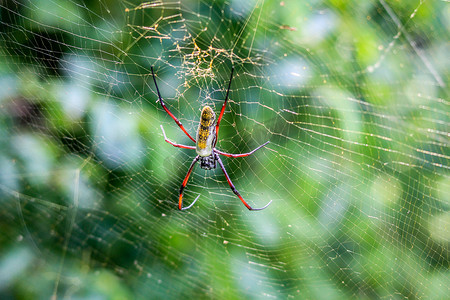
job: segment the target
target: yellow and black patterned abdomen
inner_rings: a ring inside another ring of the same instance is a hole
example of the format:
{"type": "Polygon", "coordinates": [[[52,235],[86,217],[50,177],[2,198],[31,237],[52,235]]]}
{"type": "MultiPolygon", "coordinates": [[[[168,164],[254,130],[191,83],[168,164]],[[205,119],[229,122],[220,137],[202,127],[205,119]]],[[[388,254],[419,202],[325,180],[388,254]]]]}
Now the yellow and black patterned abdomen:
{"type": "Polygon", "coordinates": [[[196,151],[199,156],[205,157],[211,155],[212,153],[213,144],[215,140],[215,114],[211,107],[206,106],[202,109],[200,122],[196,138],[196,151]]]}

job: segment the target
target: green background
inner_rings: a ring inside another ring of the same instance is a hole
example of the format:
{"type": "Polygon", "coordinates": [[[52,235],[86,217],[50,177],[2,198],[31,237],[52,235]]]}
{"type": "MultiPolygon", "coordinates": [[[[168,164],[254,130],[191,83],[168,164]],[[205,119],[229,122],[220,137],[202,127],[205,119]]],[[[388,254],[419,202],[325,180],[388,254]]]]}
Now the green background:
{"type": "Polygon", "coordinates": [[[446,1],[188,1],[174,2],[25,0],[0,2],[0,299],[46,299],[50,297],[84,299],[180,298],[184,296],[221,299],[240,298],[371,299],[386,298],[419,298],[444,299],[449,293],[450,198],[449,155],[448,48],[450,7],[446,1]],[[155,66],[158,83],[167,105],[194,137],[202,107],[209,104],[218,113],[225,97],[231,66],[236,67],[228,105],[220,129],[217,148],[230,153],[248,152],[268,140],[270,144],[246,158],[222,158],[237,189],[252,206],[260,207],[273,200],[268,209],[250,213],[229,188],[220,168],[206,172],[197,166],[186,188],[185,199],[187,205],[200,193],[199,201],[188,211],[177,211],[178,190],[195,153],[165,144],[160,127],[162,123],[169,138],[178,143],[193,145],[158,104],[149,66],[155,66]]]}

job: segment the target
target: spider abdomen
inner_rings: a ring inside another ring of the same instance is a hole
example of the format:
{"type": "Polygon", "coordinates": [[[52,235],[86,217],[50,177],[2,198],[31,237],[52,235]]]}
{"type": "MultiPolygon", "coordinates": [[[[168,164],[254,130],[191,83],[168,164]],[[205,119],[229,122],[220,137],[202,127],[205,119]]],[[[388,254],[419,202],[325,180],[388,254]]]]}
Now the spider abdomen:
{"type": "Polygon", "coordinates": [[[213,145],[215,141],[216,134],[215,133],[215,114],[213,110],[208,106],[206,106],[202,109],[200,123],[198,129],[196,139],[196,153],[202,157],[207,157],[212,155],[213,149],[213,145]]]}

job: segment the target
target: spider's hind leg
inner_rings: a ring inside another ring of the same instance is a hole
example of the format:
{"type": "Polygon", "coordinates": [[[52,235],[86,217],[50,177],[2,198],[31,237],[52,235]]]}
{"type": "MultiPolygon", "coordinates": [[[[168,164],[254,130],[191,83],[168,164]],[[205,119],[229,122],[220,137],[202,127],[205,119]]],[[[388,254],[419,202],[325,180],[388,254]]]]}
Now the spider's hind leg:
{"type": "Polygon", "coordinates": [[[259,211],[257,210],[262,210],[269,206],[272,202],[272,200],[267,204],[264,206],[260,208],[254,208],[249,205],[242,197],[235,187],[230,178],[224,166],[222,161],[219,156],[220,155],[216,155],[216,159],[217,159],[222,170],[226,178],[228,183],[234,194],[238,196],[238,197],[247,208],[248,210],[259,211]]]}
{"type": "Polygon", "coordinates": [[[180,188],[179,197],[179,202],[178,206],[179,210],[184,210],[188,209],[196,202],[199,197],[199,196],[195,199],[193,203],[187,207],[183,208],[182,206],[183,198],[183,193],[186,185],[194,167],[200,156],[196,156],[192,162],[188,171],[184,179],[180,188]]]}

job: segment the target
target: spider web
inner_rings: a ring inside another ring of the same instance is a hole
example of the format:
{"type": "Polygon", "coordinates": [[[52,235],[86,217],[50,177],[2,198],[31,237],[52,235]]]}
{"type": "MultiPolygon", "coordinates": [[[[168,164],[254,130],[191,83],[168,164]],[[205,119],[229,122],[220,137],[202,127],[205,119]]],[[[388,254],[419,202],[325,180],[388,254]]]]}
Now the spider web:
{"type": "Polygon", "coordinates": [[[128,298],[200,296],[215,298],[398,298],[443,298],[449,293],[450,197],[449,158],[448,46],[449,8],[447,1],[194,1],[138,1],[13,0],[0,2],[0,141],[0,225],[2,229],[0,259],[0,296],[27,299],[41,297],[89,297],[128,298]],[[149,67],[154,66],[159,88],[168,107],[194,137],[202,107],[209,104],[218,115],[226,93],[232,65],[235,69],[229,102],[222,120],[217,148],[226,152],[243,154],[270,140],[268,145],[246,158],[222,158],[235,187],[249,204],[258,208],[273,200],[268,209],[251,213],[231,191],[220,168],[208,171],[195,167],[183,196],[187,205],[200,194],[199,200],[189,211],[177,211],[178,189],[196,153],[190,150],[175,148],[165,142],[159,125],[163,125],[169,139],[181,144],[194,145],[159,105],[149,67]]]}

